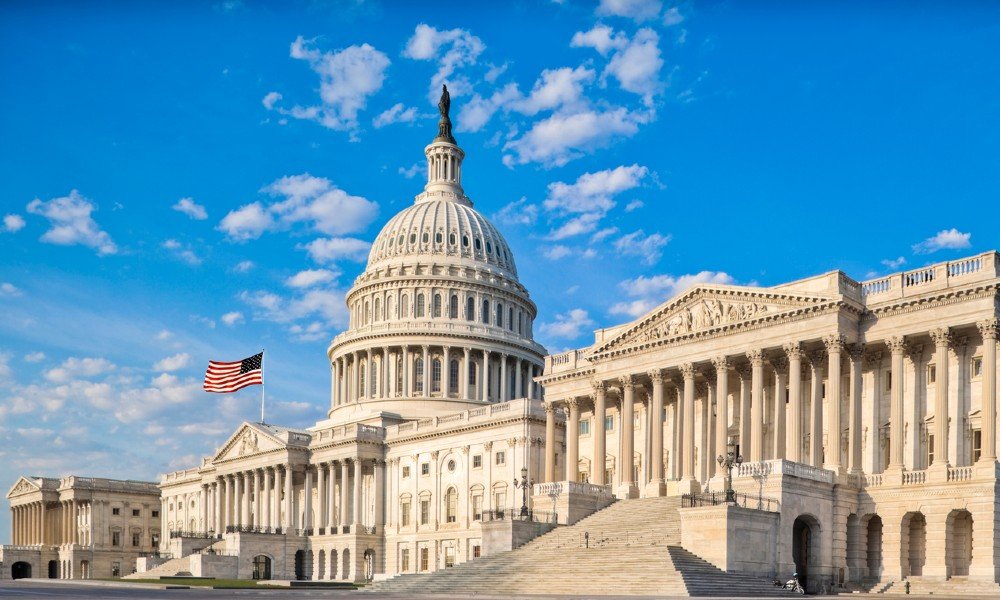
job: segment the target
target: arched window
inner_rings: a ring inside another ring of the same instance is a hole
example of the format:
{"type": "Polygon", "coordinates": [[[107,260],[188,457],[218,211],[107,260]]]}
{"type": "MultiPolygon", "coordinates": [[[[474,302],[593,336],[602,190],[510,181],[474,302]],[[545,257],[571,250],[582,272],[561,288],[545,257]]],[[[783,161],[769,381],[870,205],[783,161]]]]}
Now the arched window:
{"type": "Polygon", "coordinates": [[[429,240],[429,236],[427,232],[424,232],[422,235],[422,243],[426,244],[429,240]]]}
{"type": "Polygon", "coordinates": [[[458,303],[458,296],[452,294],[449,307],[449,317],[452,319],[457,319],[458,317],[459,304],[458,303]]]}
{"type": "Polygon", "coordinates": [[[469,297],[466,304],[466,319],[469,321],[473,321],[475,317],[474,313],[475,311],[475,302],[473,298],[469,297]]]}
{"type": "MultiPolygon", "coordinates": [[[[450,361],[449,368],[449,389],[454,390],[458,390],[459,384],[459,361],[454,359],[450,361]]],[[[459,395],[464,397],[464,390],[459,395]]]]}
{"type": "Polygon", "coordinates": [[[496,308],[497,312],[496,317],[496,321],[495,323],[497,327],[503,327],[504,314],[503,310],[503,306],[501,303],[497,303],[496,308]]]}
{"type": "Polygon", "coordinates": [[[395,360],[395,371],[396,375],[395,388],[395,393],[402,394],[403,380],[403,363],[401,357],[397,356],[395,360]]]}
{"type": "Polygon", "coordinates": [[[366,365],[363,363],[361,363],[359,368],[360,386],[360,396],[362,397],[366,396],[366,365]]]}
{"type": "Polygon", "coordinates": [[[432,359],[432,386],[431,388],[433,392],[441,392],[441,359],[432,359]]]}
{"type": "Polygon", "coordinates": [[[379,380],[378,374],[379,370],[378,363],[373,361],[371,367],[370,374],[371,388],[371,393],[374,397],[379,380]]]}
{"type": "Polygon", "coordinates": [[[435,236],[435,240],[436,244],[441,244],[443,240],[443,236],[441,232],[437,232],[435,236]]]}
{"type": "Polygon", "coordinates": [[[483,302],[482,317],[483,323],[488,324],[490,323],[490,308],[489,301],[484,299],[483,302]]]}
{"type": "Polygon", "coordinates": [[[440,294],[435,294],[433,298],[432,315],[435,319],[441,317],[442,309],[442,299],[440,294]]]}
{"type": "Polygon", "coordinates": [[[508,329],[512,331],[514,330],[514,312],[513,308],[508,308],[508,329]]]}
{"type": "Polygon", "coordinates": [[[409,316],[409,303],[407,295],[403,295],[401,301],[401,312],[400,317],[405,318],[409,316]]]}
{"type": "Polygon", "coordinates": [[[453,488],[449,488],[445,496],[445,501],[446,523],[454,523],[457,519],[457,508],[458,502],[457,491],[453,488]]]}
{"type": "Polygon", "coordinates": [[[456,242],[456,238],[454,233],[450,233],[449,236],[449,245],[454,246],[456,242]]]}
{"type": "Polygon", "coordinates": [[[364,304],[364,315],[363,324],[368,324],[370,321],[370,313],[369,304],[367,300],[364,304]]]}
{"type": "Polygon", "coordinates": [[[423,393],[423,378],[424,368],[423,359],[418,357],[415,362],[414,390],[418,393],[423,393]]]}
{"type": "Polygon", "coordinates": [[[517,318],[517,326],[518,332],[522,335],[524,334],[523,327],[523,313],[520,311],[518,311],[517,318]]]}
{"type": "Polygon", "coordinates": [[[381,320],[380,307],[381,309],[380,299],[376,298],[374,302],[374,320],[377,321],[381,320]]]}
{"type": "Polygon", "coordinates": [[[420,292],[416,297],[416,312],[415,316],[419,318],[424,317],[425,309],[425,304],[424,295],[420,292]]]}
{"type": "Polygon", "coordinates": [[[475,238],[474,241],[475,248],[478,252],[479,249],[480,251],[482,246],[481,241],[479,238],[475,238]]]}
{"type": "Polygon", "coordinates": [[[491,242],[487,241],[486,244],[487,253],[492,254],[492,246],[491,242]]]}
{"type": "Polygon", "coordinates": [[[468,367],[468,379],[470,385],[476,385],[477,380],[476,375],[476,363],[470,359],[468,367]]]}
{"type": "Polygon", "coordinates": [[[410,238],[410,244],[415,244],[416,242],[416,233],[411,233],[410,238]]]}
{"type": "Polygon", "coordinates": [[[385,316],[387,320],[396,318],[396,314],[393,314],[394,304],[393,297],[389,296],[386,301],[385,316]]]}
{"type": "Polygon", "coordinates": [[[462,245],[467,248],[469,245],[469,240],[468,236],[463,236],[462,239],[462,245]]]}

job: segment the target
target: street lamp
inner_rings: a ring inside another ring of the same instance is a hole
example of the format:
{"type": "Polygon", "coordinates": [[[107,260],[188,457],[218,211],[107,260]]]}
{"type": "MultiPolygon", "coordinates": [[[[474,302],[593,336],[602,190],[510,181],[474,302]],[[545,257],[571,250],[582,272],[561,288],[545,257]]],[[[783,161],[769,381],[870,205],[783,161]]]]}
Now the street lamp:
{"type": "Polygon", "coordinates": [[[529,511],[527,503],[528,489],[535,484],[534,482],[528,480],[528,471],[526,467],[522,467],[521,472],[521,481],[515,478],[513,482],[515,489],[522,489],[522,505],[520,513],[521,517],[524,518],[528,517],[529,511]]]}
{"type": "Polygon", "coordinates": [[[728,449],[726,456],[720,455],[717,457],[717,461],[722,468],[726,469],[725,488],[725,503],[735,503],[735,493],[732,487],[732,467],[741,465],[744,458],[736,453],[737,447],[735,442],[730,442],[727,447],[728,449]]]}

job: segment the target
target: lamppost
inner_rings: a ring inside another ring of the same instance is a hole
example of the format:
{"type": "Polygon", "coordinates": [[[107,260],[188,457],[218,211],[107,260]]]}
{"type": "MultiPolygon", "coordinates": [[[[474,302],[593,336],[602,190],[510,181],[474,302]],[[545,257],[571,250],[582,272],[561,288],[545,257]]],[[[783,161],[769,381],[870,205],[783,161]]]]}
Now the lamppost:
{"type": "Polygon", "coordinates": [[[515,478],[513,482],[515,489],[522,489],[522,505],[520,513],[521,517],[526,518],[529,513],[527,502],[528,491],[529,487],[533,486],[534,482],[528,480],[528,471],[526,467],[522,467],[521,472],[521,481],[515,478]]]}
{"type": "Polygon", "coordinates": [[[735,503],[735,493],[732,487],[732,467],[741,465],[744,458],[736,453],[737,447],[735,442],[730,442],[727,447],[728,449],[726,456],[720,455],[717,457],[717,461],[722,468],[726,469],[725,486],[725,503],[735,503]]]}

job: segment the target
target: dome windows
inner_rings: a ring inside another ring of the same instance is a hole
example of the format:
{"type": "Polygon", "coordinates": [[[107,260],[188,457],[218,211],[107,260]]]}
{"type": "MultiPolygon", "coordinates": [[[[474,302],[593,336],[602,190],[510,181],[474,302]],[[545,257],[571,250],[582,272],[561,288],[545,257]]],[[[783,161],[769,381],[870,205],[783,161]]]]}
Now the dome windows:
{"type": "Polygon", "coordinates": [[[425,231],[422,235],[422,243],[427,244],[429,240],[429,234],[426,232],[425,231]]]}
{"type": "Polygon", "coordinates": [[[443,237],[442,233],[438,232],[437,232],[435,236],[435,243],[440,245],[443,241],[443,237]]]}
{"type": "Polygon", "coordinates": [[[449,318],[453,319],[457,319],[458,317],[459,306],[458,301],[458,295],[452,295],[450,300],[449,309],[449,318]]]}
{"type": "Polygon", "coordinates": [[[424,317],[425,313],[425,302],[424,295],[421,293],[416,295],[416,301],[415,305],[416,309],[416,313],[415,316],[420,318],[424,317]]]}
{"type": "Polygon", "coordinates": [[[466,304],[466,320],[470,321],[474,321],[475,317],[475,302],[473,298],[469,297],[466,304]]]}
{"type": "Polygon", "coordinates": [[[475,248],[478,251],[482,249],[482,246],[481,241],[479,238],[475,238],[474,242],[475,248]]]}
{"type": "Polygon", "coordinates": [[[432,309],[432,316],[435,318],[440,318],[442,309],[442,300],[440,294],[435,294],[433,298],[432,309]]]}
{"type": "Polygon", "coordinates": [[[468,236],[463,236],[462,239],[462,246],[468,248],[469,244],[469,240],[468,236]]]}
{"type": "Polygon", "coordinates": [[[492,254],[493,251],[491,242],[487,241],[486,243],[486,247],[487,253],[492,254]]]}
{"type": "Polygon", "coordinates": [[[484,324],[490,324],[490,305],[489,300],[483,300],[482,315],[482,320],[484,324]]]}
{"type": "Polygon", "coordinates": [[[411,233],[410,236],[410,243],[411,245],[416,243],[416,233],[411,233]]]}
{"type": "Polygon", "coordinates": [[[454,233],[450,233],[449,236],[449,245],[454,246],[456,243],[456,237],[454,233]]]}

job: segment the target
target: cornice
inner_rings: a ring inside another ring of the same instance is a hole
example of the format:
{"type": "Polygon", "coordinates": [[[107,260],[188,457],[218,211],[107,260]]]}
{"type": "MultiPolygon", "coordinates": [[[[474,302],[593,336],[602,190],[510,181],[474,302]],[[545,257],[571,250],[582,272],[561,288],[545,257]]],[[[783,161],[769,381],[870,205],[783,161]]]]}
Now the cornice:
{"type": "Polygon", "coordinates": [[[985,298],[992,296],[996,297],[1000,282],[995,281],[967,288],[949,289],[942,290],[937,294],[898,299],[897,301],[867,309],[862,318],[863,322],[871,322],[880,318],[911,313],[929,307],[951,305],[970,300],[985,298]]]}
{"type": "MultiPolygon", "coordinates": [[[[414,339],[418,337],[428,337],[438,339],[451,338],[459,340],[453,347],[463,347],[463,341],[475,342],[485,346],[506,347],[522,351],[538,359],[538,364],[544,364],[544,348],[532,341],[537,347],[515,342],[489,337],[479,334],[474,335],[455,331],[445,332],[410,330],[402,330],[359,334],[355,337],[350,335],[351,331],[344,332],[348,337],[331,345],[328,352],[328,356],[332,357],[347,346],[359,343],[363,345],[368,344],[360,350],[379,349],[385,346],[419,346],[424,345],[415,341],[403,343],[404,339],[414,339]],[[396,344],[373,343],[379,340],[395,340],[396,344]]],[[[483,350],[480,348],[469,348],[473,350],[483,350]]],[[[491,353],[499,350],[489,349],[491,353]]]]}

